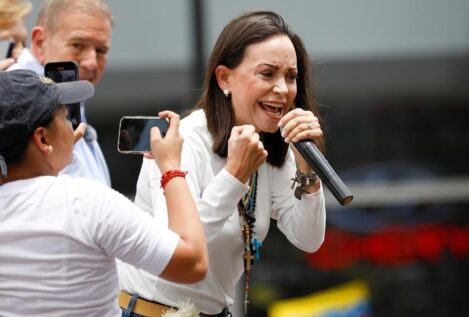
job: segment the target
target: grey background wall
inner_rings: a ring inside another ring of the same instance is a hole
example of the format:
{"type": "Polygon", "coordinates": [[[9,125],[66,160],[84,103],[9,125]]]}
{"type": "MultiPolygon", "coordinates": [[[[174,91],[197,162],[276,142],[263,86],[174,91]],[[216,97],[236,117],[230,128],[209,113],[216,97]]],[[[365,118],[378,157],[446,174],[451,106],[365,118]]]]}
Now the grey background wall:
{"type": "MultiPolygon", "coordinates": [[[[396,0],[392,1],[352,0],[297,0],[292,1],[246,0],[233,1],[215,0],[173,0],[169,1],[141,0],[136,1],[110,0],[109,4],[116,19],[107,69],[94,97],[87,105],[88,116],[97,129],[113,175],[113,183],[117,189],[132,194],[140,160],[135,157],[122,156],[116,152],[116,132],[119,118],[124,115],[141,114],[154,114],[163,107],[181,111],[190,108],[198,95],[200,72],[217,37],[224,25],[237,14],[252,9],[270,9],[281,13],[303,39],[313,60],[318,100],[325,105],[325,116],[329,116],[327,131],[331,140],[330,159],[335,162],[340,153],[335,153],[334,148],[348,151],[351,142],[369,150],[372,140],[358,136],[350,141],[341,134],[347,126],[345,122],[335,121],[336,115],[349,113],[359,118],[363,116],[368,106],[375,110],[376,101],[392,98],[397,108],[409,103],[398,100],[400,96],[451,99],[468,97],[469,2],[465,0],[396,0]],[[200,6],[201,32],[197,33],[194,22],[196,4],[200,6]],[[201,41],[201,58],[197,59],[195,42],[198,35],[201,41]]],[[[341,169],[378,158],[369,155],[368,159],[350,158],[346,162],[339,159],[336,164],[341,169]]],[[[30,29],[34,24],[40,0],[33,0],[33,11],[26,21],[30,29]]]]}
{"type": "MultiPolygon", "coordinates": [[[[386,57],[416,56],[465,52],[469,49],[469,3],[464,0],[399,0],[389,1],[357,0],[353,1],[343,0],[295,0],[291,1],[271,0],[241,0],[237,1],[215,0],[204,0],[204,6],[206,39],[205,50],[209,51],[222,28],[231,18],[244,11],[254,9],[269,9],[281,13],[289,23],[302,37],[312,56],[317,59],[340,59],[386,57]]],[[[192,25],[192,0],[138,0],[134,1],[110,0],[108,2],[116,19],[108,70],[130,69],[134,71],[156,68],[166,65],[175,65],[190,66],[192,56],[191,43],[194,32],[192,25]]],[[[27,24],[32,27],[41,0],[33,0],[34,7],[27,24]]]]}

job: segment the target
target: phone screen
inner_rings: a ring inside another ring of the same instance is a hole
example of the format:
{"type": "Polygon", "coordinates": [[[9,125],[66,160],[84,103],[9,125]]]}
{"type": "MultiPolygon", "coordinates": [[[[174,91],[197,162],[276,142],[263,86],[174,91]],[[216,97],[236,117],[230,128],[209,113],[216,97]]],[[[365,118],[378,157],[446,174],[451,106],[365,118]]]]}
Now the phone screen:
{"type": "Polygon", "coordinates": [[[65,69],[63,70],[57,70],[51,71],[53,70],[48,70],[46,76],[50,78],[55,82],[66,82],[78,80],[76,78],[76,74],[75,70],[65,69]]]}
{"type": "MultiPolygon", "coordinates": [[[[78,70],[78,64],[73,61],[66,61],[64,62],[53,62],[45,64],[45,76],[51,78],[55,83],[74,81],[79,79],[78,70]]],[[[81,116],[80,103],[76,103],[67,105],[68,109],[68,113],[69,119],[72,123],[73,128],[76,129],[81,121],[81,116]]]]}
{"type": "Polygon", "coordinates": [[[0,40],[0,60],[7,58],[10,58],[12,55],[13,49],[15,44],[13,41],[9,40],[0,40]]]}
{"type": "Polygon", "coordinates": [[[150,131],[152,127],[158,127],[162,136],[165,137],[169,124],[165,118],[137,116],[136,117],[126,116],[121,119],[119,127],[118,144],[118,151],[127,154],[139,154],[147,152],[151,152],[150,135],[150,131]]]}

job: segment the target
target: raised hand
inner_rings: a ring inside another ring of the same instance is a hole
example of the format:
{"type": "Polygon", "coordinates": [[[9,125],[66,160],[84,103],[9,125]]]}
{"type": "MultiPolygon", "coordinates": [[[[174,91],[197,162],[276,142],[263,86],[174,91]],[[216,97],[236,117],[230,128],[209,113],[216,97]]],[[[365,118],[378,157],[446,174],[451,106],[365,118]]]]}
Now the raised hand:
{"type": "MultiPolygon", "coordinates": [[[[297,142],[305,139],[309,139],[318,144],[323,134],[318,118],[310,111],[307,111],[301,108],[296,108],[285,115],[279,120],[279,125],[282,129],[282,135],[287,143],[292,141],[297,142]]],[[[294,147],[292,147],[298,167],[302,172],[308,172],[312,169],[294,147]]]]}
{"type": "Polygon", "coordinates": [[[182,150],[183,139],[179,132],[179,127],[180,119],[179,115],[171,111],[163,111],[159,113],[160,118],[169,118],[169,127],[165,137],[163,138],[158,128],[154,126],[151,130],[151,156],[145,155],[148,158],[153,157],[153,158],[160,169],[161,173],[163,173],[169,170],[180,169],[181,154],[182,150]]]}
{"type": "Polygon", "coordinates": [[[243,183],[247,182],[250,178],[266,160],[268,154],[260,140],[259,135],[255,130],[254,126],[250,125],[244,125],[242,126],[236,126],[232,128],[231,135],[228,144],[228,151],[226,167],[225,167],[227,171],[243,183]]]}

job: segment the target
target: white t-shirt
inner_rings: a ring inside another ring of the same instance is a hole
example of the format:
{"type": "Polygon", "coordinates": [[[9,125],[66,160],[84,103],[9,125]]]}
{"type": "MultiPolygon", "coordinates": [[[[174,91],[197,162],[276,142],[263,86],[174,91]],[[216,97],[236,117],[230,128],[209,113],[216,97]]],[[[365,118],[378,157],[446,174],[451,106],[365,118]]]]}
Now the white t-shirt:
{"type": "MultiPolygon", "coordinates": [[[[233,302],[235,286],[244,271],[242,258],[244,247],[237,203],[248,190],[247,184],[243,184],[225,170],[226,160],[212,151],[212,139],[207,129],[206,117],[202,110],[197,110],[181,121],[180,131],[184,138],[182,157],[182,168],[189,171],[186,177],[187,182],[194,197],[204,226],[208,244],[209,267],[206,279],[194,284],[175,284],[151,275],[129,265],[120,264],[119,273],[121,287],[129,293],[136,293],[143,298],[174,306],[179,301],[189,298],[203,313],[210,314],[220,313],[224,307],[230,307],[233,302]]],[[[292,244],[303,250],[311,252],[319,248],[324,239],[325,229],[325,202],[322,188],[315,193],[303,195],[301,200],[294,198],[291,184],[297,168],[291,150],[283,167],[279,168],[264,163],[258,170],[258,182],[255,214],[256,218],[255,227],[257,237],[261,242],[267,236],[271,218],[277,220],[277,225],[292,244]]],[[[138,181],[135,203],[160,221],[167,223],[164,195],[158,185],[160,173],[154,161],[144,159],[138,181]]],[[[254,265],[252,274],[256,274],[254,265]]]]}
{"type": "Polygon", "coordinates": [[[139,209],[124,196],[98,182],[63,175],[58,177],[45,176],[11,182],[0,186],[0,316],[122,316],[116,300],[119,289],[115,258],[132,264],[156,275],[160,274],[170,260],[179,240],[178,235],[161,225],[139,209]]]}

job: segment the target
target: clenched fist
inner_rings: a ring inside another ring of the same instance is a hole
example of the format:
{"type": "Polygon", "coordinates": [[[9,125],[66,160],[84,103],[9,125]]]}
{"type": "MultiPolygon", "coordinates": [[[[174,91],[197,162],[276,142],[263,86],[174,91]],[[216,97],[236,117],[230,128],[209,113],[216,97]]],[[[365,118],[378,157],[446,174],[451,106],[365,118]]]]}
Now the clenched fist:
{"type": "Polygon", "coordinates": [[[243,183],[246,183],[249,179],[266,160],[268,154],[260,140],[259,134],[257,134],[253,125],[244,125],[242,126],[236,126],[232,128],[230,139],[228,141],[228,151],[226,167],[225,167],[227,171],[243,183]]]}

